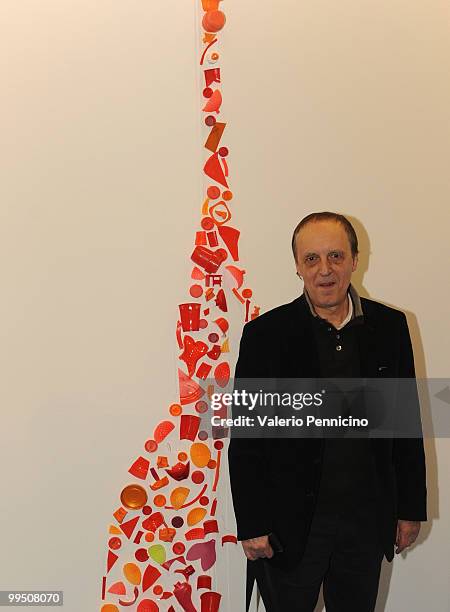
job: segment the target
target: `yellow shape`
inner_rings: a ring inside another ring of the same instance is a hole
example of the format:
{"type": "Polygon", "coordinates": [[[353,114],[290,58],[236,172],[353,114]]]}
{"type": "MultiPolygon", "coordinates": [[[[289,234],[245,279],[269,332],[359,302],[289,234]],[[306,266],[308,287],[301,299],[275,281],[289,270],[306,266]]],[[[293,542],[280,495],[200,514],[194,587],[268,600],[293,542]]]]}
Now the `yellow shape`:
{"type": "Polygon", "coordinates": [[[186,487],[176,487],[172,492],[170,496],[170,500],[174,508],[177,509],[181,508],[185,501],[190,491],[190,489],[186,487]]]}
{"type": "Polygon", "coordinates": [[[223,343],[221,346],[221,352],[224,353],[229,352],[229,342],[228,337],[223,343]]]}
{"type": "Polygon", "coordinates": [[[110,525],[109,530],[109,534],[118,534],[122,535],[123,533],[120,529],[113,525],[110,525]]]}
{"type": "Polygon", "coordinates": [[[106,604],[102,606],[101,611],[102,612],[119,612],[119,610],[116,605],[110,604],[106,604]]]}
{"type": "Polygon", "coordinates": [[[128,563],[124,565],[123,570],[124,575],[129,582],[134,585],[139,585],[141,581],[141,570],[136,564],[132,563],[128,563]]]}
{"type": "Polygon", "coordinates": [[[211,457],[211,452],[207,445],[202,443],[193,443],[190,448],[190,455],[191,459],[195,466],[202,468],[206,466],[211,457]]]}
{"type": "Polygon", "coordinates": [[[188,513],[187,518],[187,522],[189,526],[192,526],[202,521],[205,516],[207,512],[205,508],[198,507],[193,509],[188,513]]]}

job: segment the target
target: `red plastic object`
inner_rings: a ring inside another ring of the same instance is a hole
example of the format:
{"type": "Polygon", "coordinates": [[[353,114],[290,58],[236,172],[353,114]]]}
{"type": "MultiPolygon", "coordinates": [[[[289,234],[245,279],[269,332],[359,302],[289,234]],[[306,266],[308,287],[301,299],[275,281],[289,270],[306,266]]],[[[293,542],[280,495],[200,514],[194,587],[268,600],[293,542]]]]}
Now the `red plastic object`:
{"type": "Polygon", "coordinates": [[[211,520],[204,521],[203,526],[205,534],[206,535],[210,533],[218,533],[219,531],[218,524],[217,520],[213,519],[209,519],[211,520]]]}
{"type": "Polygon", "coordinates": [[[221,598],[221,594],[217,592],[210,591],[200,594],[201,606],[201,612],[218,612],[220,604],[221,598]]]}
{"type": "Polygon", "coordinates": [[[161,528],[158,533],[158,536],[161,541],[168,542],[172,542],[176,534],[176,530],[172,528],[161,528]]]}
{"type": "Polygon", "coordinates": [[[129,469],[128,472],[137,478],[144,480],[147,478],[149,468],[150,464],[148,460],[144,457],[140,456],[132,465],[129,469]]]}
{"type": "Polygon", "coordinates": [[[125,584],[121,581],[120,581],[113,583],[107,591],[109,593],[120,595],[126,595],[126,588],[125,584]]]}
{"type": "Polygon", "coordinates": [[[217,122],[212,127],[209,135],[204,145],[204,147],[214,153],[216,151],[221,139],[227,123],[217,122]]]}
{"type": "Polygon", "coordinates": [[[135,528],[139,520],[139,516],[137,516],[120,525],[120,528],[125,535],[126,535],[128,539],[130,539],[135,528]]]}
{"type": "Polygon", "coordinates": [[[230,367],[227,361],[222,363],[218,364],[214,370],[214,375],[217,385],[222,388],[226,387],[230,379],[230,367]]]}
{"type": "Polygon", "coordinates": [[[132,600],[128,601],[122,600],[120,599],[118,600],[120,605],[125,607],[133,605],[136,601],[139,595],[139,590],[137,586],[135,586],[133,593],[134,596],[132,600]]]}
{"type": "Polygon", "coordinates": [[[120,524],[128,513],[125,509],[121,507],[113,513],[113,515],[120,524]]]}
{"type": "Polygon", "coordinates": [[[201,341],[195,341],[190,335],[184,335],[184,349],[179,359],[185,362],[188,368],[188,375],[193,376],[197,366],[197,362],[207,353],[208,349],[207,344],[201,341]]]}
{"type": "Polygon", "coordinates": [[[156,512],[152,514],[147,518],[143,521],[142,526],[144,530],[155,532],[158,527],[163,524],[164,520],[161,512],[156,512]]]}
{"type": "Polygon", "coordinates": [[[206,86],[209,87],[212,83],[216,82],[219,83],[221,82],[220,75],[220,68],[211,68],[213,69],[208,69],[204,70],[205,82],[206,86]]]}
{"type": "Polygon", "coordinates": [[[218,230],[219,234],[226,245],[234,261],[238,261],[239,258],[238,253],[238,242],[240,234],[240,231],[234,228],[227,225],[219,225],[218,230]]]}
{"type": "Polygon", "coordinates": [[[199,429],[200,421],[200,417],[193,415],[182,415],[180,419],[180,439],[186,439],[194,441],[199,429]]]}
{"type": "MultiPolygon", "coordinates": [[[[221,164],[219,160],[219,156],[218,153],[213,153],[206,162],[204,166],[204,171],[206,175],[222,185],[228,189],[228,184],[221,164]]],[[[208,104],[213,99],[211,98],[208,104]]]]}
{"type": "Polygon", "coordinates": [[[143,531],[139,530],[135,537],[133,541],[134,543],[139,544],[142,536],[143,535],[143,531]]]}
{"type": "Polygon", "coordinates": [[[147,562],[149,558],[149,556],[147,550],[143,548],[142,548],[135,550],[135,557],[137,561],[142,562],[147,562]]]}
{"type": "Polygon", "coordinates": [[[203,528],[192,528],[185,533],[185,539],[189,541],[192,540],[199,539],[203,539],[205,535],[204,530],[203,528]]]}
{"type": "Polygon", "coordinates": [[[154,439],[158,444],[162,442],[171,432],[175,427],[174,423],[168,420],[166,420],[159,423],[155,428],[153,434],[154,439]]]}
{"type": "Polygon", "coordinates": [[[181,606],[185,612],[197,612],[192,602],[192,589],[191,585],[187,582],[182,583],[178,581],[174,586],[173,593],[178,602],[181,606]]]}
{"type": "Polygon", "coordinates": [[[205,393],[204,389],[182,371],[183,370],[178,369],[179,385],[180,399],[180,403],[183,405],[189,404],[194,402],[201,398],[205,393]]]}
{"type": "Polygon", "coordinates": [[[179,305],[180,316],[181,320],[181,325],[184,332],[191,331],[199,331],[200,312],[201,306],[199,303],[185,303],[179,305]]]}
{"type": "Polygon", "coordinates": [[[227,309],[227,304],[225,294],[223,289],[220,289],[215,299],[215,302],[219,309],[223,311],[223,312],[227,312],[228,308],[227,309]]]}
{"type": "Polygon", "coordinates": [[[209,113],[214,112],[219,113],[222,102],[222,96],[220,90],[216,89],[208,99],[205,105],[202,110],[209,113]]]}
{"type": "Polygon", "coordinates": [[[108,552],[107,559],[107,573],[109,572],[119,558],[116,554],[109,550],[108,552]]]}
{"type": "Polygon", "coordinates": [[[198,231],[196,232],[195,245],[203,245],[203,246],[207,244],[207,240],[205,231],[198,231]]]}
{"type": "Polygon", "coordinates": [[[229,324],[228,322],[225,318],[221,317],[215,320],[214,319],[214,323],[218,325],[224,335],[225,335],[229,328],[229,324]]]}
{"type": "Polygon", "coordinates": [[[203,571],[205,572],[213,566],[216,560],[215,540],[213,539],[206,542],[198,543],[191,546],[186,555],[186,559],[190,561],[200,560],[201,566],[203,571]]]}
{"type": "Polygon", "coordinates": [[[197,370],[196,375],[199,379],[205,380],[207,378],[210,371],[212,367],[211,365],[206,363],[207,362],[203,362],[203,364],[202,362],[197,370]]]}
{"type": "Polygon", "coordinates": [[[161,572],[155,567],[149,564],[145,570],[142,579],[142,591],[144,592],[154,584],[158,579],[161,575],[161,572]]]}
{"type": "Polygon", "coordinates": [[[191,274],[191,278],[195,280],[202,280],[205,278],[205,274],[197,267],[195,266],[192,270],[191,274]]]}
{"type": "Polygon", "coordinates": [[[214,360],[218,359],[221,354],[221,349],[220,345],[217,344],[213,346],[207,354],[208,356],[209,357],[214,360]]]}
{"type": "Polygon", "coordinates": [[[231,219],[231,213],[228,207],[224,201],[220,201],[216,204],[215,204],[209,208],[209,213],[214,220],[217,225],[223,224],[227,222],[231,219]]]}
{"type": "MultiPolygon", "coordinates": [[[[192,261],[209,273],[213,273],[217,272],[221,264],[224,260],[219,251],[213,251],[207,247],[203,246],[196,246],[191,256],[192,261]]],[[[189,331],[183,327],[184,331],[189,331]]],[[[198,305],[200,309],[200,304],[198,304],[198,305]]]]}
{"type": "Polygon", "coordinates": [[[189,476],[190,468],[190,462],[183,464],[182,462],[178,462],[177,464],[170,469],[166,469],[166,471],[174,480],[179,481],[185,479],[189,476]]]}
{"type": "Polygon", "coordinates": [[[209,245],[209,246],[214,248],[218,246],[218,243],[217,234],[215,231],[211,231],[207,233],[207,238],[209,245]]]}
{"type": "Polygon", "coordinates": [[[245,271],[240,269],[235,266],[231,265],[226,265],[225,269],[230,272],[230,273],[236,281],[237,285],[237,289],[239,289],[242,285],[244,281],[244,277],[245,271]]]}
{"type": "Polygon", "coordinates": [[[139,603],[137,608],[137,612],[159,612],[159,608],[157,604],[155,602],[148,599],[144,599],[139,603]]]}
{"type": "Polygon", "coordinates": [[[205,589],[209,589],[210,591],[212,584],[212,580],[211,576],[205,575],[201,575],[197,577],[197,590],[204,588],[205,589]]]}
{"type": "Polygon", "coordinates": [[[216,186],[209,186],[207,190],[207,194],[208,198],[213,199],[217,199],[220,195],[220,189],[216,186]]]}
{"type": "Polygon", "coordinates": [[[222,536],[222,545],[225,543],[232,543],[237,544],[237,538],[235,535],[230,534],[222,536]]]}
{"type": "Polygon", "coordinates": [[[122,543],[119,537],[111,537],[108,543],[109,547],[113,550],[116,550],[120,548],[122,544],[122,543]]]}
{"type": "Polygon", "coordinates": [[[210,32],[217,32],[221,30],[224,26],[226,22],[226,16],[222,11],[218,10],[210,10],[205,13],[202,20],[202,25],[205,31],[210,32]]]}

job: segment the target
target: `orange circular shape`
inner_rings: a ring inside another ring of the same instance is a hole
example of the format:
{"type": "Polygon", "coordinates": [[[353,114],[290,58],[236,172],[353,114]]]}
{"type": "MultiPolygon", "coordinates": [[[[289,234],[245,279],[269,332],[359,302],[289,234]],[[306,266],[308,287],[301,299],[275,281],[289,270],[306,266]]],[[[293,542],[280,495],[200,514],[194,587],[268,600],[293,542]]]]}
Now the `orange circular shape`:
{"type": "Polygon", "coordinates": [[[146,490],[140,485],[136,484],[132,484],[125,487],[122,491],[120,496],[121,502],[126,508],[131,509],[139,509],[143,507],[147,502],[148,496],[146,490]]]}
{"type": "Polygon", "coordinates": [[[253,293],[251,289],[245,289],[243,290],[242,291],[242,297],[247,298],[251,298],[253,293]]]}
{"type": "Polygon", "coordinates": [[[151,542],[153,541],[155,536],[154,535],[152,532],[147,532],[144,537],[147,542],[151,542]]]}
{"type": "Polygon", "coordinates": [[[179,416],[182,412],[182,408],[180,404],[172,404],[169,408],[169,413],[173,416],[179,416]]]}
{"type": "Polygon", "coordinates": [[[166,503],[166,497],[163,495],[156,495],[154,498],[153,503],[154,501],[155,506],[160,507],[164,506],[166,503]]]}
{"type": "Polygon", "coordinates": [[[206,32],[218,32],[224,27],[226,20],[225,14],[219,10],[212,10],[205,13],[202,20],[202,25],[206,32]]]}
{"type": "Polygon", "coordinates": [[[182,462],[186,461],[188,457],[187,453],[183,452],[179,452],[177,458],[178,456],[178,460],[182,462]]]}
{"type": "Polygon", "coordinates": [[[115,605],[111,604],[106,604],[102,606],[101,611],[102,612],[119,612],[119,610],[115,605]]]}
{"type": "Polygon", "coordinates": [[[217,61],[218,60],[220,56],[219,53],[215,52],[211,54],[211,58],[213,61],[217,61]]]}
{"type": "Polygon", "coordinates": [[[211,469],[213,469],[215,468],[217,463],[216,462],[216,461],[212,459],[208,461],[207,467],[211,469]]]}
{"type": "Polygon", "coordinates": [[[203,293],[203,287],[202,289],[201,285],[195,284],[191,286],[189,290],[191,296],[195,298],[199,298],[203,293]]]}
{"type": "Polygon", "coordinates": [[[155,595],[159,595],[163,593],[163,587],[161,585],[157,585],[153,588],[153,592],[155,595]]]}
{"type": "Polygon", "coordinates": [[[233,197],[233,195],[231,191],[227,190],[223,192],[222,195],[223,200],[228,201],[230,201],[233,197]]]}

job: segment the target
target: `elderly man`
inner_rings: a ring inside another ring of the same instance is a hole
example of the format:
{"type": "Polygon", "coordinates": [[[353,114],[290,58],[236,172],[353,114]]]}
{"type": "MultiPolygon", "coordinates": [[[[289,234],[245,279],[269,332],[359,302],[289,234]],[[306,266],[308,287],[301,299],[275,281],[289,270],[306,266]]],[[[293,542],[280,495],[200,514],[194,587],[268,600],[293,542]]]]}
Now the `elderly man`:
{"type": "MultiPolygon", "coordinates": [[[[232,438],[229,447],[230,479],[238,532],[247,560],[247,610],[254,578],[258,584],[267,612],[313,612],[322,583],[327,612],[371,612],[375,609],[382,558],[392,561],[395,550],[399,553],[416,541],[421,521],[426,521],[426,490],[423,442],[420,436],[407,438],[248,439],[232,438]]],[[[296,226],[292,241],[297,273],[304,283],[304,293],[293,301],[272,310],[245,325],[234,378],[415,378],[414,361],[406,317],[402,312],[360,296],[350,282],[358,262],[358,241],[353,227],[344,216],[327,212],[309,214],[296,226]]],[[[418,401],[412,401],[411,416],[420,422],[418,401]]]]}

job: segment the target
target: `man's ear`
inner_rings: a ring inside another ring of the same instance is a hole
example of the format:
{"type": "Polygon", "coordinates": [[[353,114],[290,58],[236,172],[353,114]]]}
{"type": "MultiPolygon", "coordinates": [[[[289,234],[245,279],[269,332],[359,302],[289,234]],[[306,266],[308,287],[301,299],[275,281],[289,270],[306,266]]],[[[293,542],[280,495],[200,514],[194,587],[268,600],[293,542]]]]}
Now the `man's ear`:
{"type": "Polygon", "coordinates": [[[356,254],[353,259],[352,271],[355,271],[357,267],[358,261],[358,254],[356,254]]]}

